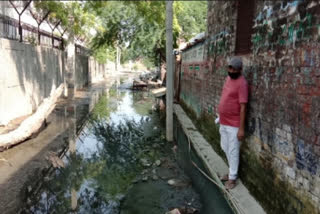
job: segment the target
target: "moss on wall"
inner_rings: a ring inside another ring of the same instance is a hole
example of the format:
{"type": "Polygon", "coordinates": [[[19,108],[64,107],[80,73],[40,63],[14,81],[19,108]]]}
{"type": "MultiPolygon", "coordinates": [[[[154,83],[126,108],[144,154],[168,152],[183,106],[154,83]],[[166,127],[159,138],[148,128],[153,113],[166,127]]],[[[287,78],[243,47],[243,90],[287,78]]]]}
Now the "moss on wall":
{"type": "MultiPolygon", "coordinates": [[[[273,214],[277,213],[281,214],[285,213],[296,214],[294,213],[309,214],[318,213],[317,209],[312,205],[307,196],[298,193],[290,183],[280,180],[272,166],[271,161],[271,157],[266,156],[264,157],[257,156],[249,147],[247,142],[242,142],[239,174],[241,179],[254,197],[259,201],[267,213],[271,213],[273,214]]],[[[219,128],[214,122],[214,118],[210,115],[204,113],[199,117],[197,117],[195,112],[180,100],[180,104],[207,141],[211,144],[214,150],[226,161],[225,155],[220,146],[220,139],[219,128]]]]}
{"type": "Polygon", "coordinates": [[[253,152],[248,147],[248,143],[244,142],[241,149],[241,156],[240,161],[241,163],[239,171],[240,177],[246,186],[257,200],[261,203],[265,210],[269,213],[303,213],[305,214],[318,213],[316,209],[310,202],[308,199],[308,197],[297,193],[290,183],[282,181],[277,175],[278,173],[271,166],[271,164],[265,163],[269,161],[259,157],[253,152]]]}

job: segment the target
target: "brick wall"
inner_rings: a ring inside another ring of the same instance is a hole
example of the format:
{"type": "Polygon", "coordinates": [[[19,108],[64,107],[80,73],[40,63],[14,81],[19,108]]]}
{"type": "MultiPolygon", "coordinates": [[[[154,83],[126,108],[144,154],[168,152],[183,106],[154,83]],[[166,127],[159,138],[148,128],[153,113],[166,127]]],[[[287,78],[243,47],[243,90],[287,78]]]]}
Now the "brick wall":
{"type": "MultiPolygon", "coordinates": [[[[267,210],[274,212],[286,210],[286,206],[296,213],[319,212],[320,204],[320,70],[320,3],[311,1],[297,1],[286,3],[279,1],[256,1],[253,24],[253,32],[251,36],[252,46],[248,54],[241,56],[244,62],[243,72],[250,86],[250,100],[248,108],[247,126],[246,130],[248,134],[243,151],[241,167],[242,177],[249,188],[264,205],[267,210]],[[276,188],[279,183],[284,183],[286,187],[281,194],[284,194],[283,198],[274,196],[269,198],[260,184],[269,185],[271,189],[276,188]],[[256,167],[245,161],[253,158],[248,156],[254,155],[254,160],[260,165],[256,167]],[[270,170],[270,176],[258,177],[262,174],[259,170],[270,170]]],[[[197,46],[203,47],[203,56],[201,60],[197,57],[186,60],[182,59],[181,88],[180,99],[198,115],[214,116],[217,111],[223,84],[227,74],[226,67],[227,60],[235,54],[235,49],[237,26],[237,1],[208,1],[208,12],[207,38],[205,42],[182,52],[186,55],[193,56],[197,46]]]]}

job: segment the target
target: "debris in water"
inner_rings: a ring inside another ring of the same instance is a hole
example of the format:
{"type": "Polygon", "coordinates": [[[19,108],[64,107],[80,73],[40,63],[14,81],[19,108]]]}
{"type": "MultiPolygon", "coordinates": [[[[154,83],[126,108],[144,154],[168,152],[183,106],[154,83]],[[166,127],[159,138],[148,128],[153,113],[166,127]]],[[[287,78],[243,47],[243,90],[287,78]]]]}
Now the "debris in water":
{"type": "Polygon", "coordinates": [[[173,178],[177,176],[177,174],[171,170],[166,168],[160,168],[157,170],[157,174],[161,179],[165,180],[173,178]]]}
{"type": "Polygon", "coordinates": [[[185,181],[177,179],[170,179],[169,181],[168,179],[168,184],[172,186],[179,187],[184,187],[189,185],[189,182],[187,181],[185,181]]]}
{"type": "Polygon", "coordinates": [[[143,90],[149,88],[157,88],[161,87],[162,83],[162,81],[157,78],[159,78],[157,74],[158,73],[154,73],[150,72],[150,73],[141,74],[139,77],[139,79],[134,79],[132,86],[133,91],[134,89],[139,90],[143,90]]]}
{"type": "Polygon", "coordinates": [[[155,162],[156,166],[160,166],[161,165],[161,161],[159,160],[158,160],[155,162]]]}
{"type": "Polygon", "coordinates": [[[142,90],[148,86],[147,83],[144,82],[140,80],[134,80],[133,82],[132,89],[135,90],[142,90]]]}
{"type": "Polygon", "coordinates": [[[163,162],[162,166],[165,168],[171,169],[175,169],[176,167],[176,166],[173,162],[168,159],[165,159],[163,162]]]}
{"type": "Polygon", "coordinates": [[[166,87],[163,87],[159,88],[151,90],[151,92],[156,98],[160,98],[166,95],[166,87]]]}
{"type": "Polygon", "coordinates": [[[159,179],[157,175],[153,175],[152,179],[153,177],[153,181],[154,179],[155,181],[159,179]]]}
{"type": "Polygon", "coordinates": [[[151,107],[152,111],[156,111],[157,109],[156,105],[152,105],[152,109],[151,107]]]}
{"type": "Polygon", "coordinates": [[[148,180],[148,176],[144,176],[142,179],[142,181],[147,181],[148,180]]]}
{"type": "Polygon", "coordinates": [[[173,152],[176,153],[177,153],[177,149],[178,149],[177,145],[174,145],[172,148],[173,152]]]}
{"type": "Polygon", "coordinates": [[[134,184],[139,182],[139,180],[140,179],[136,178],[132,181],[133,184],[134,182],[134,184]]]}
{"type": "Polygon", "coordinates": [[[177,208],[175,209],[174,209],[170,211],[165,213],[166,214],[181,214],[179,210],[177,208]]]}
{"type": "Polygon", "coordinates": [[[125,195],[123,194],[118,194],[118,196],[117,194],[115,198],[119,201],[123,201],[125,199],[125,195]]]}
{"type": "Polygon", "coordinates": [[[143,170],[141,173],[141,175],[144,175],[148,173],[148,170],[143,170]]]}
{"type": "Polygon", "coordinates": [[[149,150],[151,149],[143,149],[142,151],[146,153],[151,151],[149,150]]]}
{"type": "Polygon", "coordinates": [[[152,165],[148,162],[148,160],[144,158],[143,158],[140,160],[143,166],[148,167],[152,165]]]}
{"type": "Polygon", "coordinates": [[[62,159],[61,159],[54,153],[53,152],[49,152],[49,155],[47,156],[47,160],[49,160],[52,164],[54,168],[64,168],[65,166],[65,165],[62,159]]]}
{"type": "Polygon", "coordinates": [[[166,214],[197,214],[198,212],[198,210],[194,208],[184,207],[180,208],[176,208],[170,211],[165,213],[166,214]]]}
{"type": "Polygon", "coordinates": [[[194,208],[190,207],[181,207],[183,208],[179,208],[181,214],[197,214],[198,212],[198,210],[194,208]]]}
{"type": "Polygon", "coordinates": [[[27,204],[30,205],[32,204],[32,200],[28,198],[27,200],[27,204]]]}
{"type": "Polygon", "coordinates": [[[32,191],[32,187],[30,185],[27,187],[27,191],[30,193],[32,191]]]}

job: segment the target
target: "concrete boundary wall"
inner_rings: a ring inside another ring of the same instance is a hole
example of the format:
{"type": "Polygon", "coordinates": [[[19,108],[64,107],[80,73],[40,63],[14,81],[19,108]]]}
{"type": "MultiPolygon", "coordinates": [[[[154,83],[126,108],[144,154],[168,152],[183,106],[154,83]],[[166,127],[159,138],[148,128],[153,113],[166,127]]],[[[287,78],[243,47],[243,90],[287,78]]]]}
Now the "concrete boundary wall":
{"type": "MultiPolygon", "coordinates": [[[[34,113],[43,100],[51,95],[61,83],[66,84],[66,69],[67,53],[63,51],[47,47],[30,45],[7,39],[0,39],[0,125],[7,125],[11,120],[34,113]]],[[[91,57],[77,54],[75,56],[75,78],[74,78],[76,89],[80,89],[104,79],[107,74],[105,64],[100,64],[91,57]]]]}
{"type": "Polygon", "coordinates": [[[62,51],[50,48],[30,45],[21,43],[15,41],[4,39],[0,39],[0,64],[1,68],[0,77],[0,125],[5,125],[11,120],[18,117],[31,114],[35,111],[44,98],[49,97],[64,80],[66,54],[62,51]]]}
{"type": "Polygon", "coordinates": [[[75,54],[75,85],[76,89],[81,89],[87,86],[88,86],[89,82],[89,77],[88,79],[89,73],[89,60],[87,56],[75,54]]]}
{"type": "Polygon", "coordinates": [[[89,79],[89,84],[95,83],[100,81],[105,78],[106,78],[107,74],[107,68],[106,64],[101,64],[96,61],[93,57],[89,57],[88,59],[89,79]]]}

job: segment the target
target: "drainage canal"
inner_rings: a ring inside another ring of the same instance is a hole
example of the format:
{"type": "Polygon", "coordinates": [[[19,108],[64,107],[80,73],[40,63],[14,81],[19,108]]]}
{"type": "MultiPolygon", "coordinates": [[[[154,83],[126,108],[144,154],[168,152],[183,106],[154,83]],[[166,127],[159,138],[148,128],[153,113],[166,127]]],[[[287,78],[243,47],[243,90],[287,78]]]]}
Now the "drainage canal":
{"type": "MultiPolygon", "coordinates": [[[[187,150],[182,149],[186,145],[180,144],[176,153],[172,149],[173,145],[165,141],[165,130],[160,120],[157,112],[151,111],[154,99],[146,92],[134,92],[113,87],[101,96],[83,125],[74,139],[69,142],[65,153],[59,157],[52,156],[50,159],[55,167],[44,175],[39,185],[30,192],[20,213],[64,213],[145,214],[162,214],[175,208],[187,208],[190,213],[197,213],[208,214],[233,213],[219,191],[193,168],[188,161],[187,150]],[[179,168],[178,161],[184,169],[179,168]]],[[[180,135],[178,140],[181,140],[184,136],[180,135]]]]}

